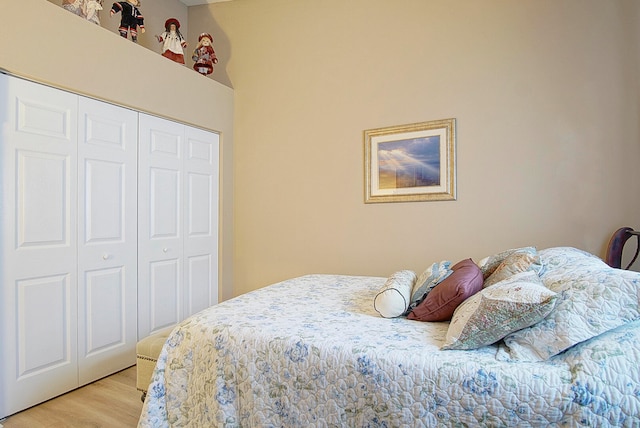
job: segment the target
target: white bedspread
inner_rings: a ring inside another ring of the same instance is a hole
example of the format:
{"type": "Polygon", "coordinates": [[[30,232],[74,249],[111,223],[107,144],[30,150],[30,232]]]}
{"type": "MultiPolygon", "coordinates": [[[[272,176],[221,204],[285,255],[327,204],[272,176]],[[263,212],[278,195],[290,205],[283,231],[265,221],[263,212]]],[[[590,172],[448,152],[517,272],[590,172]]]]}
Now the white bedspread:
{"type": "Polygon", "coordinates": [[[640,323],[636,321],[578,345],[544,363],[518,363],[497,361],[495,345],[475,351],[440,351],[448,324],[411,321],[404,318],[383,319],[374,311],[372,301],[386,278],[325,275],[311,275],[289,280],[249,293],[207,309],[185,321],[173,331],[160,356],[139,423],[139,427],[333,427],[546,426],[640,426],[640,323]]]}

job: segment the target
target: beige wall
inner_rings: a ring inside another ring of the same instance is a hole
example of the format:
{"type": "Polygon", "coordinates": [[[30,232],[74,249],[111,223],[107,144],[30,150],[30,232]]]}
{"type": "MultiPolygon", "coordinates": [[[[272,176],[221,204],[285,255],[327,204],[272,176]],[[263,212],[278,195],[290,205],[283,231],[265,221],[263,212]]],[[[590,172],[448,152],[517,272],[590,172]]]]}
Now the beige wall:
{"type": "MultiPolygon", "coordinates": [[[[29,19],[11,19],[5,22],[0,34],[0,69],[24,77],[125,106],[173,119],[221,133],[221,235],[222,251],[220,256],[221,278],[220,286],[222,299],[231,295],[232,267],[232,210],[233,102],[234,98],[232,89],[200,75],[191,69],[168,60],[152,50],[142,47],[120,37],[117,33],[90,23],[71,14],[55,4],[41,0],[22,0],[3,4],[3,15],[15,17],[24,16],[25,10],[29,12],[29,19]]],[[[156,0],[156,8],[163,4],[178,3],[173,0],[156,0]]],[[[164,17],[160,26],[164,25],[164,17]]]]}
{"type": "MultiPolygon", "coordinates": [[[[199,32],[211,31],[220,63],[211,79],[235,88],[235,93],[161,57],[155,41],[140,39],[144,49],[118,37],[116,18],[102,18],[115,28],[98,29],[43,0],[25,0],[6,4],[2,12],[15,17],[29,9],[30,19],[5,22],[0,40],[0,69],[221,132],[223,136],[223,299],[282,279],[313,272],[385,276],[401,268],[421,270],[434,261],[481,257],[506,248],[523,245],[572,245],[602,255],[610,233],[623,224],[639,228],[640,130],[638,125],[640,6],[635,0],[484,0],[480,2],[457,0],[241,0],[188,8],[188,21],[182,24],[192,48],[199,32]],[[450,117],[458,122],[458,201],[364,205],[362,130],[450,117]],[[217,97],[235,98],[235,128],[228,125],[231,118],[209,101],[217,97]]],[[[166,16],[183,10],[168,0],[143,3],[148,37],[160,31],[166,16]]]]}
{"type": "Polygon", "coordinates": [[[435,261],[480,258],[503,249],[525,245],[548,246],[571,245],[602,256],[610,234],[624,224],[640,229],[640,133],[638,123],[638,33],[640,4],[633,0],[488,0],[478,1],[456,0],[239,0],[189,8],[189,29],[195,33],[206,27],[216,36],[215,49],[223,59],[216,78],[235,88],[234,207],[234,295],[286,278],[309,273],[332,273],[387,276],[402,268],[420,271],[435,261]],[[457,118],[457,202],[363,204],[363,130],[451,117],[457,118]]]}

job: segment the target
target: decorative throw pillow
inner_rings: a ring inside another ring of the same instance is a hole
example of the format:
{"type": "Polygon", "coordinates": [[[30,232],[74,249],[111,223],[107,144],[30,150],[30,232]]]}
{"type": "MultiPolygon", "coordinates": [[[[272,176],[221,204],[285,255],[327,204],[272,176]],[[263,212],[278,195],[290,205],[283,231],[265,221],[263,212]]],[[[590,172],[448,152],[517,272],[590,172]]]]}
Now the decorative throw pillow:
{"type": "Polygon", "coordinates": [[[487,279],[504,260],[510,255],[514,253],[521,252],[532,254],[538,253],[535,247],[530,246],[528,247],[523,247],[519,248],[511,249],[486,257],[478,262],[478,265],[481,270],[483,274],[483,279],[487,279]]]}
{"type": "Polygon", "coordinates": [[[482,289],[483,280],[482,273],[476,264],[470,258],[459,262],[451,268],[453,272],[445,279],[437,285],[433,289],[421,303],[408,314],[408,319],[423,321],[446,321],[450,320],[456,308],[465,300],[482,289]]]}
{"type": "Polygon", "coordinates": [[[453,272],[450,268],[452,262],[448,261],[442,261],[439,263],[434,263],[421,274],[417,279],[411,293],[411,301],[407,312],[409,312],[415,308],[428,294],[435,286],[441,282],[453,272]]]}
{"type": "Polygon", "coordinates": [[[463,302],[455,311],[447,332],[445,342],[441,349],[476,349],[496,342],[511,333],[530,326],[544,319],[553,309],[556,302],[557,294],[546,288],[536,273],[531,271],[524,271],[484,289],[463,302]]]}
{"type": "Polygon", "coordinates": [[[529,252],[514,252],[505,258],[489,277],[485,278],[483,286],[485,288],[493,285],[518,273],[530,270],[538,274],[540,271],[542,266],[537,252],[533,254],[529,252]]]}
{"type": "Polygon", "coordinates": [[[409,306],[411,291],[416,280],[416,276],[415,272],[408,270],[404,270],[393,273],[387,280],[380,291],[376,295],[374,299],[374,308],[382,317],[389,318],[397,317],[404,314],[409,306]]]}
{"type": "Polygon", "coordinates": [[[540,276],[547,288],[557,293],[558,297],[555,309],[541,322],[508,335],[503,339],[509,354],[506,359],[522,361],[543,361],[573,346],[640,317],[640,273],[612,268],[595,256],[578,249],[566,247],[557,247],[539,251],[540,259],[547,270],[540,276]]]}

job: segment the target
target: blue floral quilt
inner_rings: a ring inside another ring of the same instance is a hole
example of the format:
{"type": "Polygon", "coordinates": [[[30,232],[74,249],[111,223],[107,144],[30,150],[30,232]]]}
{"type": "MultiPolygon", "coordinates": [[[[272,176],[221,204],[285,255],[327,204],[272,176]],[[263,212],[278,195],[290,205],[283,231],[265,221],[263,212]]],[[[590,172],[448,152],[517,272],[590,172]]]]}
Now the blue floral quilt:
{"type": "Polygon", "coordinates": [[[386,278],[327,275],[309,275],[286,281],[240,296],[207,309],[186,320],[174,329],[161,352],[139,422],[139,427],[427,427],[453,426],[532,427],[555,426],[640,427],[640,321],[633,321],[577,345],[547,361],[530,363],[503,361],[496,357],[500,346],[494,345],[471,351],[440,350],[449,324],[412,321],[405,318],[384,319],[376,313],[371,302],[386,278]]]}

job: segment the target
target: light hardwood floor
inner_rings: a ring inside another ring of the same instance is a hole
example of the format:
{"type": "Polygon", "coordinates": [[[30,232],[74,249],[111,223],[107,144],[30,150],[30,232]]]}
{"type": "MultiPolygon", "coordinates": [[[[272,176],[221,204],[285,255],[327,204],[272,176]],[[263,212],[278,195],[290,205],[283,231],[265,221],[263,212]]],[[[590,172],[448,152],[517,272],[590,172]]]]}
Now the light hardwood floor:
{"type": "Polygon", "coordinates": [[[0,424],[6,428],[121,428],[136,427],[142,409],[141,394],[136,388],[136,366],[127,369],[65,394],[11,416],[4,420],[0,420],[0,424]]]}

